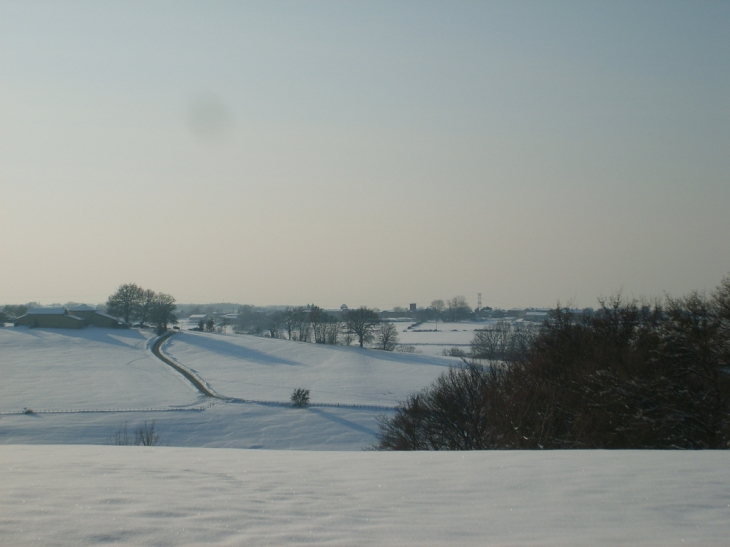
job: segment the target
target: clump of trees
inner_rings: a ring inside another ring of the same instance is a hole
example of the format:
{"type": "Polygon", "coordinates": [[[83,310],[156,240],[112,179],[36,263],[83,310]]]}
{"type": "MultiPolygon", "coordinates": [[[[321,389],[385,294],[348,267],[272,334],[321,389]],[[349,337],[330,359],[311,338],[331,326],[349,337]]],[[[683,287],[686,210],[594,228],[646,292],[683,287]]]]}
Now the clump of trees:
{"type": "Polygon", "coordinates": [[[398,335],[396,326],[390,322],[382,321],[377,310],[365,307],[349,310],[345,310],[341,313],[329,313],[314,303],[306,306],[288,307],[282,310],[261,308],[247,305],[239,308],[239,315],[235,328],[236,332],[268,336],[296,341],[335,345],[351,345],[356,340],[360,347],[374,343],[376,348],[392,352],[398,344],[398,335]]]}
{"type": "Polygon", "coordinates": [[[473,318],[474,312],[463,295],[460,295],[446,301],[439,299],[433,300],[427,308],[417,310],[413,315],[414,320],[418,322],[434,321],[455,322],[465,321],[473,318]]]}
{"type": "Polygon", "coordinates": [[[426,389],[401,403],[393,416],[382,418],[379,448],[397,450],[579,448],[730,448],[730,277],[708,296],[698,293],[654,303],[627,301],[619,296],[601,301],[596,313],[575,316],[567,309],[555,308],[550,318],[523,350],[511,351],[509,343],[490,350],[483,359],[467,361],[460,367],[453,367],[426,389]]]}
{"type": "Polygon", "coordinates": [[[145,289],[133,283],[121,285],[107,300],[106,309],[109,314],[121,318],[126,322],[138,321],[143,326],[148,320],[156,327],[158,334],[165,332],[170,323],[175,324],[177,320],[175,313],[176,307],[175,298],[170,295],[145,289]]]}
{"type": "Polygon", "coordinates": [[[517,361],[525,355],[537,337],[540,331],[540,325],[532,323],[514,323],[506,321],[500,321],[477,331],[471,343],[471,356],[481,360],[517,361]]]}

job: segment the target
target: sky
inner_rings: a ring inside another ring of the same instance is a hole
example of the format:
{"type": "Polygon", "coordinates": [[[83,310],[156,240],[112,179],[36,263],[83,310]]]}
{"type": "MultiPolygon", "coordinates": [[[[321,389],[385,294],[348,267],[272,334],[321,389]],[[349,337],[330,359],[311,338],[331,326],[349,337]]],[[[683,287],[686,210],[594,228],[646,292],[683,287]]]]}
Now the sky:
{"type": "Polygon", "coordinates": [[[3,2],[0,8],[0,303],[104,302],[120,284],[132,282],[176,297],[179,302],[233,302],[267,305],[374,306],[383,309],[464,295],[470,303],[495,307],[594,306],[600,296],[653,297],[713,289],[730,270],[730,2],[220,2],[3,2]]]}

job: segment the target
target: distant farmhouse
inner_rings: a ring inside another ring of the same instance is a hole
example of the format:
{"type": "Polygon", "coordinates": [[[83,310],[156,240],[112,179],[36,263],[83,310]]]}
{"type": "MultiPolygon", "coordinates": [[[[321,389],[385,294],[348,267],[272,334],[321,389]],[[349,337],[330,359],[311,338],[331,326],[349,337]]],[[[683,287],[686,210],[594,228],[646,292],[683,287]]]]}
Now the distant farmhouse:
{"type": "Polygon", "coordinates": [[[29,309],[27,313],[15,320],[14,325],[19,326],[50,328],[66,328],[79,329],[90,325],[107,328],[127,328],[128,326],[125,322],[97,310],[89,306],[83,304],[70,309],[63,307],[42,307],[29,309]]]}
{"type": "Polygon", "coordinates": [[[208,317],[209,317],[208,314],[193,314],[188,317],[188,322],[197,324],[201,321],[203,322],[207,321],[208,317]]]}

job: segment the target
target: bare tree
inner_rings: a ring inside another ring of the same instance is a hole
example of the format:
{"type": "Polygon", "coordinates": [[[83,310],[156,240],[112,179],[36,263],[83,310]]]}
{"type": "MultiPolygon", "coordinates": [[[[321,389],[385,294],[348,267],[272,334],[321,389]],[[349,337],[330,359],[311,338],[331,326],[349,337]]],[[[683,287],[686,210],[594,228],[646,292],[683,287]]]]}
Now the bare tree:
{"type": "Polygon", "coordinates": [[[377,327],[376,334],[376,341],[379,349],[387,351],[393,351],[398,343],[398,334],[396,326],[391,322],[384,321],[377,327]]]}
{"type": "Polygon", "coordinates": [[[129,323],[133,316],[136,314],[144,292],[142,288],[133,283],[121,285],[114,294],[109,297],[106,304],[107,313],[116,317],[122,318],[125,322],[129,323]]]}
{"type": "Polygon", "coordinates": [[[139,324],[144,325],[148,318],[154,302],[156,295],[155,291],[147,289],[148,290],[143,290],[140,296],[140,300],[137,306],[136,315],[139,319],[139,324]]]}
{"type": "Polygon", "coordinates": [[[429,307],[432,311],[436,322],[436,330],[438,330],[438,322],[446,308],[445,302],[441,299],[437,299],[432,301],[429,307]]]}
{"type": "Polygon", "coordinates": [[[451,367],[426,389],[409,397],[407,401],[398,405],[394,416],[380,418],[380,441],[377,448],[385,450],[470,450],[499,448],[499,436],[495,434],[495,425],[500,423],[501,398],[492,396],[498,393],[502,375],[499,370],[472,363],[459,367],[451,367]]]}
{"type": "Polygon", "coordinates": [[[472,309],[468,304],[464,296],[456,296],[447,302],[447,308],[445,316],[451,321],[462,321],[468,319],[472,313],[472,309]]]}
{"type": "Polygon", "coordinates": [[[282,314],[282,323],[285,330],[287,334],[287,339],[292,340],[296,328],[297,322],[297,318],[295,310],[290,307],[287,307],[282,314]]]}
{"type": "Polygon", "coordinates": [[[340,327],[342,334],[341,340],[343,345],[347,346],[351,346],[354,341],[355,341],[355,337],[354,333],[350,331],[346,328],[346,324],[340,322],[340,327]]]}
{"type": "Polygon", "coordinates": [[[154,446],[158,444],[160,439],[159,433],[156,430],[156,424],[154,420],[150,423],[145,420],[144,424],[137,427],[132,438],[128,430],[128,425],[126,421],[118,427],[112,440],[112,444],[126,446],[130,445],[145,446],[154,446]]]}
{"type": "Polygon", "coordinates": [[[326,342],[326,331],[329,315],[320,307],[313,304],[308,305],[309,316],[309,320],[314,336],[315,343],[322,344],[326,342]]]}
{"type": "Polygon", "coordinates": [[[170,295],[162,293],[158,293],[156,296],[151,309],[150,318],[156,327],[158,335],[164,333],[167,329],[167,324],[178,322],[174,312],[176,308],[175,298],[170,295]]]}
{"type": "Polygon", "coordinates": [[[282,325],[282,313],[278,311],[273,311],[275,312],[270,313],[267,319],[266,323],[267,329],[271,338],[280,338],[280,329],[282,325]]]}
{"type": "Polygon", "coordinates": [[[144,424],[136,429],[135,434],[135,444],[139,446],[154,446],[158,444],[159,440],[159,434],[157,433],[154,419],[150,424],[145,420],[144,424]]]}
{"type": "Polygon", "coordinates": [[[337,345],[339,342],[340,335],[342,331],[342,324],[339,320],[334,317],[330,315],[330,318],[326,326],[326,343],[332,345],[337,345]]]}
{"type": "Polygon", "coordinates": [[[471,355],[476,359],[499,360],[506,360],[513,361],[525,354],[539,332],[539,325],[524,325],[516,326],[506,321],[502,321],[475,332],[475,336],[471,342],[471,355]]]}
{"type": "Polygon", "coordinates": [[[311,337],[311,327],[308,318],[308,313],[304,307],[299,306],[293,310],[295,318],[295,329],[297,334],[296,339],[305,342],[309,342],[311,337]]]}
{"type": "Polygon", "coordinates": [[[360,348],[364,347],[364,343],[369,342],[373,340],[373,332],[375,328],[380,322],[380,318],[377,312],[367,307],[362,306],[354,310],[348,310],[344,315],[345,328],[356,335],[358,338],[360,348]]]}

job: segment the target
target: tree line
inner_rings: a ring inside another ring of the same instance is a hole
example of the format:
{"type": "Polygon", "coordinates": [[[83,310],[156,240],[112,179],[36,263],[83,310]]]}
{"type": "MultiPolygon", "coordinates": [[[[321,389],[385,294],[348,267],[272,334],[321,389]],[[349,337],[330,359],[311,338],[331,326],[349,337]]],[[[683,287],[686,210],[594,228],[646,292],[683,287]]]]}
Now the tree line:
{"type": "Polygon", "coordinates": [[[261,335],[265,334],[273,338],[281,338],[296,341],[335,345],[349,345],[356,343],[361,347],[373,343],[380,349],[391,351],[398,345],[397,328],[393,323],[381,320],[379,313],[375,310],[364,306],[354,309],[343,310],[341,314],[331,314],[313,303],[306,306],[288,307],[283,310],[266,310],[249,306],[242,306],[239,310],[239,316],[234,328],[236,332],[261,335]]]}
{"type": "Polygon", "coordinates": [[[472,345],[472,358],[459,367],[452,367],[429,387],[400,403],[394,415],[381,418],[378,448],[388,450],[548,449],[569,448],[730,448],[730,276],[708,296],[697,292],[687,296],[649,303],[615,297],[599,301],[601,307],[593,314],[574,315],[568,309],[556,307],[540,331],[527,334],[505,329],[477,334],[472,345]]]}
{"type": "Polygon", "coordinates": [[[159,334],[166,332],[169,323],[177,323],[175,298],[168,294],[156,292],[148,289],[144,289],[134,283],[122,284],[108,299],[106,303],[107,314],[123,319],[126,323],[137,322],[142,326],[146,325],[148,321],[154,326],[159,334]]]}

